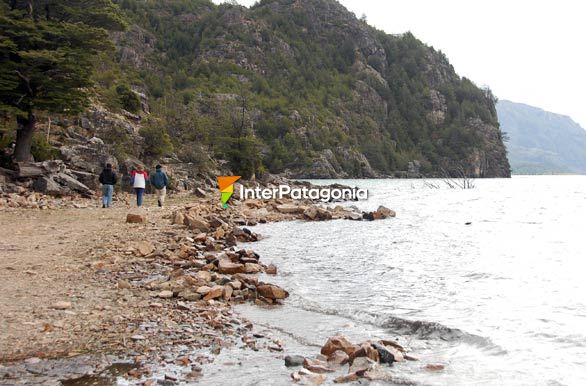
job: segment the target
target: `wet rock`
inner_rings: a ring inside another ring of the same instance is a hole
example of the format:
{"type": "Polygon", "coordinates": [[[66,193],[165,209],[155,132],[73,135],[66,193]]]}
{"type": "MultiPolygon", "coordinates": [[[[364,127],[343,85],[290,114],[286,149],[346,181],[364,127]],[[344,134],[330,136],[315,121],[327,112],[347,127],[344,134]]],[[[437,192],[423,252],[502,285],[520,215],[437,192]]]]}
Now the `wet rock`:
{"type": "MultiPolygon", "coordinates": [[[[395,356],[391,351],[381,344],[375,343],[371,344],[377,351],[379,355],[379,359],[380,363],[384,363],[391,364],[396,361],[395,356]]],[[[402,355],[396,350],[395,350],[401,357],[402,359],[402,355]]]]}
{"type": "Polygon", "coordinates": [[[357,373],[353,372],[346,375],[341,376],[334,379],[334,383],[347,383],[356,381],[360,378],[357,373]]]}
{"type": "Polygon", "coordinates": [[[265,272],[266,274],[271,275],[276,275],[278,270],[277,271],[277,267],[273,264],[270,264],[266,267],[265,272]]]}
{"type": "Polygon", "coordinates": [[[303,364],[304,367],[312,372],[319,374],[334,372],[335,370],[329,368],[326,363],[323,362],[318,360],[314,360],[307,358],[305,358],[303,364]]]}
{"type": "Polygon", "coordinates": [[[286,368],[287,367],[294,367],[303,365],[305,359],[303,356],[299,355],[286,355],[284,359],[286,368]]]}
{"type": "Polygon", "coordinates": [[[354,360],[349,369],[349,373],[358,373],[356,374],[361,375],[365,372],[372,369],[376,364],[376,362],[366,357],[359,357],[354,360]]]}
{"type": "Polygon", "coordinates": [[[129,213],[128,215],[127,213],[126,222],[129,223],[142,223],[146,222],[146,216],[145,214],[135,213],[129,213]]]}
{"type": "Polygon", "coordinates": [[[403,346],[398,343],[394,341],[388,340],[380,340],[379,342],[384,345],[386,346],[390,346],[398,350],[403,353],[407,352],[406,351],[406,350],[403,346]]]}
{"type": "Polygon", "coordinates": [[[349,355],[353,353],[356,349],[356,346],[351,343],[346,337],[340,335],[329,338],[325,344],[321,349],[321,354],[329,357],[329,356],[339,349],[349,355]]]}
{"type": "Polygon", "coordinates": [[[426,371],[427,370],[434,371],[441,371],[445,369],[445,365],[444,364],[434,363],[430,363],[425,366],[426,371]]]}
{"type": "Polygon", "coordinates": [[[287,291],[280,287],[272,284],[266,284],[265,283],[257,285],[257,291],[259,295],[265,298],[273,300],[279,300],[287,298],[290,295],[287,291]]]}
{"type": "Polygon", "coordinates": [[[51,308],[58,310],[66,310],[71,308],[72,307],[72,303],[67,301],[59,301],[51,305],[51,308]]]}
{"type": "Polygon", "coordinates": [[[369,343],[365,342],[357,349],[353,353],[349,355],[349,363],[352,365],[356,358],[362,357],[366,357],[370,359],[375,362],[379,362],[380,358],[377,350],[369,343]]]}
{"type": "Polygon", "coordinates": [[[317,374],[308,370],[304,368],[291,374],[292,379],[297,382],[302,381],[307,382],[314,385],[320,385],[326,380],[326,376],[323,374],[317,374]]]}
{"type": "Polygon", "coordinates": [[[349,355],[344,352],[344,351],[340,350],[336,350],[336,351],[328,356],[327,361],[334,364],[339,365],[343,365],[349,362],[349,355]]]}
{"type": "Polygon", "coordinates": [[[404,359],[408,361],[419,361],[419,358],[415,356],[408,354],[403,354],[404,359]]]}

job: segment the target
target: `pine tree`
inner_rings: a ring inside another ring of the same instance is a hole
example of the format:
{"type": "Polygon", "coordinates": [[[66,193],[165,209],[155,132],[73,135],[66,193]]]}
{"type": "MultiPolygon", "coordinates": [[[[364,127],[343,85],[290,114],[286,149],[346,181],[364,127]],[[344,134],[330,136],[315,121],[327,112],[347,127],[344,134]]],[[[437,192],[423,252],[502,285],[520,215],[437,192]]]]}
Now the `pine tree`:
{"type": "Polygon", "coordinates": [[[16,161],[29,161],[32,139],[36,124],[36,117],[39,112],[54,113],[78,113],[87,105],[92,85],[90,79],[93,67],[93,61],[98,53],[113,48],[106,29],[119,30],[125,28],[126,23],[117,7],[109,0],[5,0],[0,2],[0,110],[16,115],[17,124],[15,156],[16,161]]]}

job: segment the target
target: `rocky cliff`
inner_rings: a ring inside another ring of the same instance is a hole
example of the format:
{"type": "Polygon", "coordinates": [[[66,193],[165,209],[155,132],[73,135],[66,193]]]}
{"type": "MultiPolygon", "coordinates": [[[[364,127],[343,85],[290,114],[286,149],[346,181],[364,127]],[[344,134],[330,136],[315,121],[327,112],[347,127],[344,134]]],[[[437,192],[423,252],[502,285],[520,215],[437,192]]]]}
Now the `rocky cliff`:
{"type": "Polygon", "coordinates": [[[178,164],[186,176],[223,167],[247,177],[268,172],[294,177],[331,178],[355,177],[467,175],[481,177],[509,177],[510,171],[495,110],[495,99],[489,89],[479,89],[471,81],[456,74],[445,55],[422,43],[411,34],[389,35],[370,26],[334,0],[262,0],[250,9],[232,4],[215,5],[207,0],[148,2],[138,0],[118,0],[118,4],[131,22],[128,31],[112,33],[117,54],[97,57],[95,104],[83,115],[62,120],[53,118],[54,145],[60,146],[62,156],[81,165],[89,159],[94,165],[84,164],[82,170],[93,170],[107,158],[121,165],[135,159],[178,164]]]}

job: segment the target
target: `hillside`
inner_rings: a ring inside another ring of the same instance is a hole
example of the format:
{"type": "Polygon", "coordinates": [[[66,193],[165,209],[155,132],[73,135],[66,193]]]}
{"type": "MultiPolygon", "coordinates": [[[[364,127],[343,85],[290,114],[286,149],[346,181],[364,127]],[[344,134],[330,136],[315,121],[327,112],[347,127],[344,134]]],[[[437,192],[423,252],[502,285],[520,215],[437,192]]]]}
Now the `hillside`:
{"type": "Polygon", "coordinates": [[[569,117],[545,111],[539,108],[519,103],[504,100],[498,102],[497,109],[502,131],[507,133],[509,139],[507,146],[513,173],[524,174],[586,173],[586,131],[569,117]]]}
{"type": "MultiPolygon", "coordinates": [[[[38,127],[52,134],[51,145],[59,149],[62,157],[82,159],[87,162],[108,159],[122,165],[135,158],[148,162],[173,162],[199,171],[226,165],[234,173],[250,177],[267,171],[293,177],[358,177],[439,175],[464,173],[481,177],[509,177],[510,170],[500,132],[492,93],[457,75],[444,54],[422,43],[411,34],[390,35],[375,29],[333,0],[264,0],[249,9],[233,4],[216,5],[206,0],[115,0],[129,24],[125,31],[109,33],[115,44],[115,52],[96,55],[96,70],[92,79],[96,96],[85,113],[74,117],[46,116],[38,119],[38,127]],[[103,155],[104,148],[91,150],[89,158],[68,150],[64,152],[61,145],[88,146],[84,141],[93,137],[103,140],[108,156],[103,155]]],[[[56,152],[37,139],[37,155],[50,156],[56,152]]],[[[93,172],[97,164],[83,170],[93,172]]]]}

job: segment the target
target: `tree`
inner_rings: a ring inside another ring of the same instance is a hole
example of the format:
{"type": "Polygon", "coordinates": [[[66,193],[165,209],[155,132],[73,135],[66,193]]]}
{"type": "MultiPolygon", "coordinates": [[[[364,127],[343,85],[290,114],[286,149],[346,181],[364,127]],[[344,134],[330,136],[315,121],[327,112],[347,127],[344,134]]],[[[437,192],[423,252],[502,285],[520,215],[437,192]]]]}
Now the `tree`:
{"type": "Polygon", "coordinates": [[[58,0],[2,0],[0,4],[0,97],[0,110],[16,115],[17,127],[14,157],[18,161],[26,161],[30,159],[32,140],[36,125],[37,114],[41,112],[74,114],[81,111],[87,106],[91,85],[90,77],[94,66],[92,62],[98,53],[112,48],[106,29],[122,30],[126,24],[118,8],[109,0],[70,0],[66,2],[58,0]]]}

